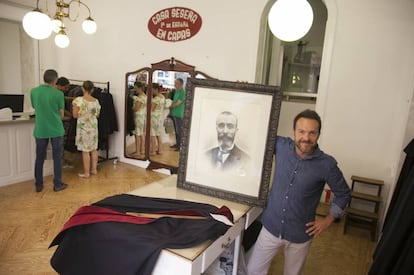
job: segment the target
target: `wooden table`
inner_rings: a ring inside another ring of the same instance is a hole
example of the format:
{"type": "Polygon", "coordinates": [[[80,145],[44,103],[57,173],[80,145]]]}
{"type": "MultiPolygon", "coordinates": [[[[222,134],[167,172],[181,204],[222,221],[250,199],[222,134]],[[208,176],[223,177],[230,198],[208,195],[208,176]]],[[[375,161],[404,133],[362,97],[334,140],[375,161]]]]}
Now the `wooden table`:
{"type": "Polygon", "coordinates": [[[179,271],[180,275],[198,275],[204,272],[226,248],[230,247],[234,243],[233,274],[237,274],[238,262],[242,234],[261,213],[263,209],[229,201],[192,192],[182,189],[176,187],[177,177],[174,175],[167,178],[149,184],[132,191],[128,194],[143,196],[176,199],[204,203],[210,204],[219,207],[225,205],[230,209],[234,217],[234,225],[222,236],[215,240],[207,241],[200,245],[191,248],[183,249],[165,249],[161,252],[153,272],[154,275],[169,275],[179,271]]]}

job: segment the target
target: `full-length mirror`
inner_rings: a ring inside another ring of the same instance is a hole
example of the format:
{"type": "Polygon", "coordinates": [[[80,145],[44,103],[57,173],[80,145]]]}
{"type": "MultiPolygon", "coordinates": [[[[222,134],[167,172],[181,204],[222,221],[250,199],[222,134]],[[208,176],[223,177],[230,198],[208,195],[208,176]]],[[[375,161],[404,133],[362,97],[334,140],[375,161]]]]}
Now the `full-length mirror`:
{"type": "Polygon", "coordinates": [[[165,168],[173,170],[178,167],[181,135],[181,124],[184,113],[185,95],[185,86],[188,78],[194,77],[199,78],[211,78],[207,74],[195,70],[195,67],[171,58],[160,62],[151,64],[151,67],[146,67],[126,74],[125,120],[125,140],[124,153],[124,157],[151,161],[147,169],[165,168]]]}

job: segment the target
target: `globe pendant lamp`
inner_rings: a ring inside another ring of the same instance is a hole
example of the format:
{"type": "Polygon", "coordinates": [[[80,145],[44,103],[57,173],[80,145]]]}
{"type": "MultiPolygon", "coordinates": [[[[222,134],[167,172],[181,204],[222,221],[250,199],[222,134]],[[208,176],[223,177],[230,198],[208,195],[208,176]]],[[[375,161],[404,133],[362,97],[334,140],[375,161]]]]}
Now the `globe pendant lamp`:
{"type": "Polygon", "coordinates": [[[94,20],[90,17],[88,17],[83,21],[82,26],[83,31],[87,34],[93,34],[95,33],[97,29],[97,25],[94,20]]]}
{"type": "Polygon", "coordinates": [[[52,27],[50,17],[36,8],[36,9],[32,11],[27,13],[23,18],[23,27],[26,33],[32,38],[40,40],[48,38],[51,35],[52,31],[52,27]]]}
{"type": "Polygon", "coordinates": [[[60,48],[65,48],[69,46],[70,42],[69,38],[66,34],[66,33],[62,27],[61,29],[55,37],[55,44],[60,48]]]}
{"type": "Polygon", "coordinates": [[[277,0],[272,6],[268,15],[268,21],[269,27],[272,33],[280,40],[289,42],[298,40],[307,34],[311,27],[313,22],[313,11],[311,6],[307,0],[277,0]]]}

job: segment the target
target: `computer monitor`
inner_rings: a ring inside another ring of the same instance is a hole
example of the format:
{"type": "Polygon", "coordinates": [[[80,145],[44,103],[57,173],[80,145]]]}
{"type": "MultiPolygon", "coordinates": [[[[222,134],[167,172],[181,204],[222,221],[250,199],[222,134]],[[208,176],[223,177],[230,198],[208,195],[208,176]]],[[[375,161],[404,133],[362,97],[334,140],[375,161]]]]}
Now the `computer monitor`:
{"type": "Polygon", "coordinates": [[[24,95],[18,94],[0,94],[0,109],[8,107],[11,108],[13,114],[14,113],[21,113],[23,112],[24,104],[24,95]]]}

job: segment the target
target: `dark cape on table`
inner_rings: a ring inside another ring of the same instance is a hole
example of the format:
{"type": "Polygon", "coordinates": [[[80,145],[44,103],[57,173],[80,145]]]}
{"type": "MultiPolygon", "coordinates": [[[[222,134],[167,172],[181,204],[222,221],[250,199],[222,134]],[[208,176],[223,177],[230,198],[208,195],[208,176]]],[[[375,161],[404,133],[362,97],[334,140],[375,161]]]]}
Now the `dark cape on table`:
{"type": "Polygon", "coordinates": [[[234,221],[229,209],[224,206],[219,209],[213,205],[177,200],[134,196],[134,195],[121,194],[106,198],[90,206],[81,207],[68,221],[60,233],[55,238],[49,247],[59,245],[51,259],[51,266],[60,274],[75,274],[79,275],[86,274],[90,275],[97,274],[103,275],[108,274],[137,274],[142,275],[151,274],[162,248],[186,248],[195,246],[211,239],[215,239],[227,231],[226,225],[213,219],[209,213],[225,215],[229,220],[234,221]],[[132,216],[125,212],[144,213],[151,213],[205,217],[205,219],[199,219],[164,217],[156,219],[132,216]]]}
{"type": "Polygon", "coordinates": [[[373,262],[368,275],[393,275],[414,274],[414,140],[412,140],[404,151],[407,154],[389,206],[385,220],[381,238],[374,253],[373,262]]]}

